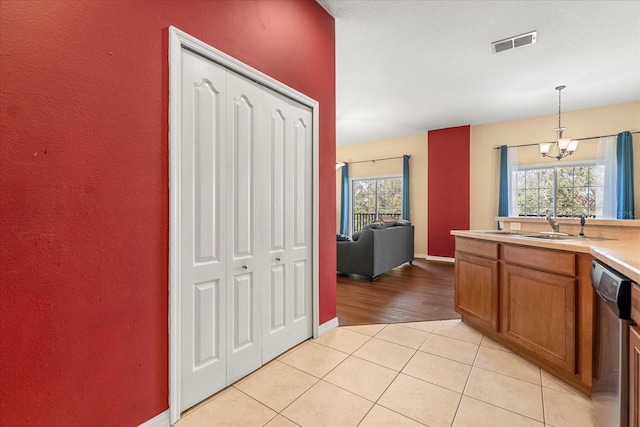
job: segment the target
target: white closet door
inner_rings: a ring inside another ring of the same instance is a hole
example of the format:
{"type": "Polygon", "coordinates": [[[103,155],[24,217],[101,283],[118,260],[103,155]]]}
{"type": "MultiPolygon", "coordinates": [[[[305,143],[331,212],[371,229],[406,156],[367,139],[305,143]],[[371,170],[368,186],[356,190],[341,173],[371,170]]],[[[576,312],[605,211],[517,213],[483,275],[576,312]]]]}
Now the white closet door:
{"type": "Polygon", "coordinates": [[[292,339],[290,347],[312,336],[312,201],[313,190],[312,185],[312,112],[310,108],[289,100],[292,111],[292,156],[293,161],[291,173],[292,177],[292,210],[287,214],[292,225],[290,234],[291,248],[289,263],[292,269],[291,280],[293,317],[292,322],[292,339]]]}
{"type": "Polygon", "coordinates": [[[229,71],[227,75],[227,145],[231,155],[228,159],[230,168],[229,173],[230,182],[226,207],[230,214],[227,226],[230,234],[228,250],[231,257],[228,273],[230,281],[227,296],[228,349],[227,380],[229,384],[239,379],[261,366],[262,350],[261,309],[261,288],[266,285],[266,252],[261,235],[264,229],[260,213],[264,205],[262,198],[266,197],[264,187],[265,163],[258,129],[261,106],[262,90],[258,85],[229,71]]]}
{"type": "Polygon", "coordinates": [[[227,264],[225,243],[227,239],[225,224],[227,220],[226,203],[221,197],[222,191],[227,185],[224,145],[220,141],[225,137],[223,129],[225,120],[224,103],[226,70],[188,51],[182,50],[183,62],[181,96],[181,132],[178,152],[170,154],[179,156],[180,171],[179,234],[178,242],[179,254],[179,285],[181,338],[180,347],[181,390],[180,395],[180,411],[184,410],[203,400],[226,385],[226,300],[227,264]]]}
{"type": "Polygon", "coordinates": [[[269,284],[265,291],[263,307],[263,363],[267,362],[298,343],[310,337],[312,333],[311,313],[312,305],[311,292],[312,280],[310,264],[311,244],[311,160],[311,110],[269,90],[264,90],[262,124],[262,134],[267,138],[269,173],[267,183],[268,205],[265,211],[265,222],[269,224],[267,240],[269,247],[269,284]]]}
{"type": "Polygon", "coordinates": [[[312,336],[312,223],[312,114],[310,109],[265,88],[187,50],[182,50],[182,78],[180,90],[180,137],[177,150],[170,152],[179,159],[178,198],[177,227],[180,346],[180,412],[187,409],[258,368],[264,363],[312,336]]]}
{"type": "Polygon", "coordinates": [[[291,170],[291,155],[290,150],[291,130],[288,104],[284,103],[280,97],[269,91],[265,90],[263,98],[262,133],[267,139],[266,144],[269,150],[267,157],[270,171],[267,181],[268,185],[267,193],[269,196],[265,219],[268,225],[269,267],[269,282],[264,296],[263,331],[263,364],[290,348],[292,316],[293,312],[290,308],[292,302],[287,278],[292,274],[287,262],[289,244],[287,240],[291,223],[287,223],[288,219],[287,212],[291,210],[291,170]]]}

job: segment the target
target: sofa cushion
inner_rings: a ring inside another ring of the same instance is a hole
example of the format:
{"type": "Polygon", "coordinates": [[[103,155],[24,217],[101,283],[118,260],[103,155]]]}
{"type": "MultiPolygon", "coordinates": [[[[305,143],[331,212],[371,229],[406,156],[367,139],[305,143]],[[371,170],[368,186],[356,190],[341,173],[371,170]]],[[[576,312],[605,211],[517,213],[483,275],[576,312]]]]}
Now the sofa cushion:
{"type": "Polygon", "coordinates": [[[362,230],[358,230],[360,231],[356,231],[352,236],[352,240],[354,241],[358,241],[360,238],[363,232],[362,230]]]}
{"type": "Polygon", "coordinates": [[[394,226],[410,226],[411,224],[411,222],[407,220],[403,219],[399,219],[395,221],[394,226]]]}
{"type": "Polygon", "coordinates": [[[337,241],[352,241],[352,238],[346,235],[342,234],[337,234],[337,241]]]}
{"type": "Polygon", "coordinates": [[[368,224],[363,227],[363,229],[381,229],[385,228],[385,227],[384,223],[380,222],[373,222],[375,223],[368,224]]]}

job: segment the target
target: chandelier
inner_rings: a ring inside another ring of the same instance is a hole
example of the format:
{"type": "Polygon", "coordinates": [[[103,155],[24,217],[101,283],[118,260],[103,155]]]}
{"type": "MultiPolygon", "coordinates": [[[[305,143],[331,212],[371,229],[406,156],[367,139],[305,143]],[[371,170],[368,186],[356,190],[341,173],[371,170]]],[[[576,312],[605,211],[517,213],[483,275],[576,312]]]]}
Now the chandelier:
{"type": "Polygon", "coordinates": [[[579,141],[577,140],[571,140],[571,138],[563,138],[563,132],[565,128],[561,126],[561,92],[566,86],[562,85],[555,88],[558,92],[558,126],[556,129],[557,136],[555,144],[553,143],[541,143],[539,144],[541,156],[546,157],[555,158],[559,160],[565,157],[572,155],[577,148],[579,141]],[[553,144],[556,147],[557,155],[548,154],[553,144]]]}

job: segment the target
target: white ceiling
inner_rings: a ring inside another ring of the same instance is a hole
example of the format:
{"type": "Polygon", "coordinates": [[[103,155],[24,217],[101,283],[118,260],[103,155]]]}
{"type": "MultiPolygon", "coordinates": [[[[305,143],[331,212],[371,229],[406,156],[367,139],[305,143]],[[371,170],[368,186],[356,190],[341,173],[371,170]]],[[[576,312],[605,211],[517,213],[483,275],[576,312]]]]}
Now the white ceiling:
{"type": "Polygon", "coordinates": [[[553,88],[562,84],[568,86],[562,92],[562,112],[625,102],[640,99],[640,1],[527,1],[317,0],[336,20],[336,83],[337,145],[344,145],[412,135],[425,131],[469,124],[476,125],[556,113],[558,109],[558,92],[553,88]],[[491,42],[537,30],[537,43],[496,54],[492,53],[491,42]]]}

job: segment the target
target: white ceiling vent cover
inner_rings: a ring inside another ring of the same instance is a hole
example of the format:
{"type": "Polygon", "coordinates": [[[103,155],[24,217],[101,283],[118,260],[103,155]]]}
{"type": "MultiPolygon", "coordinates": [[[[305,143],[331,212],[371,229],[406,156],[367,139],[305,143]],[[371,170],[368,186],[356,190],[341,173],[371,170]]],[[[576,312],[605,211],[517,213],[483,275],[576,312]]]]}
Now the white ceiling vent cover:
{"type": "Polygon", "coordinates": [[[537,35],[537,31],[533,31],[528,33],[512,37],[498,41],[492,43],[492,49],[493,53],[497,53],[501,52],[515,48],[524,46],[536,43],[537,35]]]}

